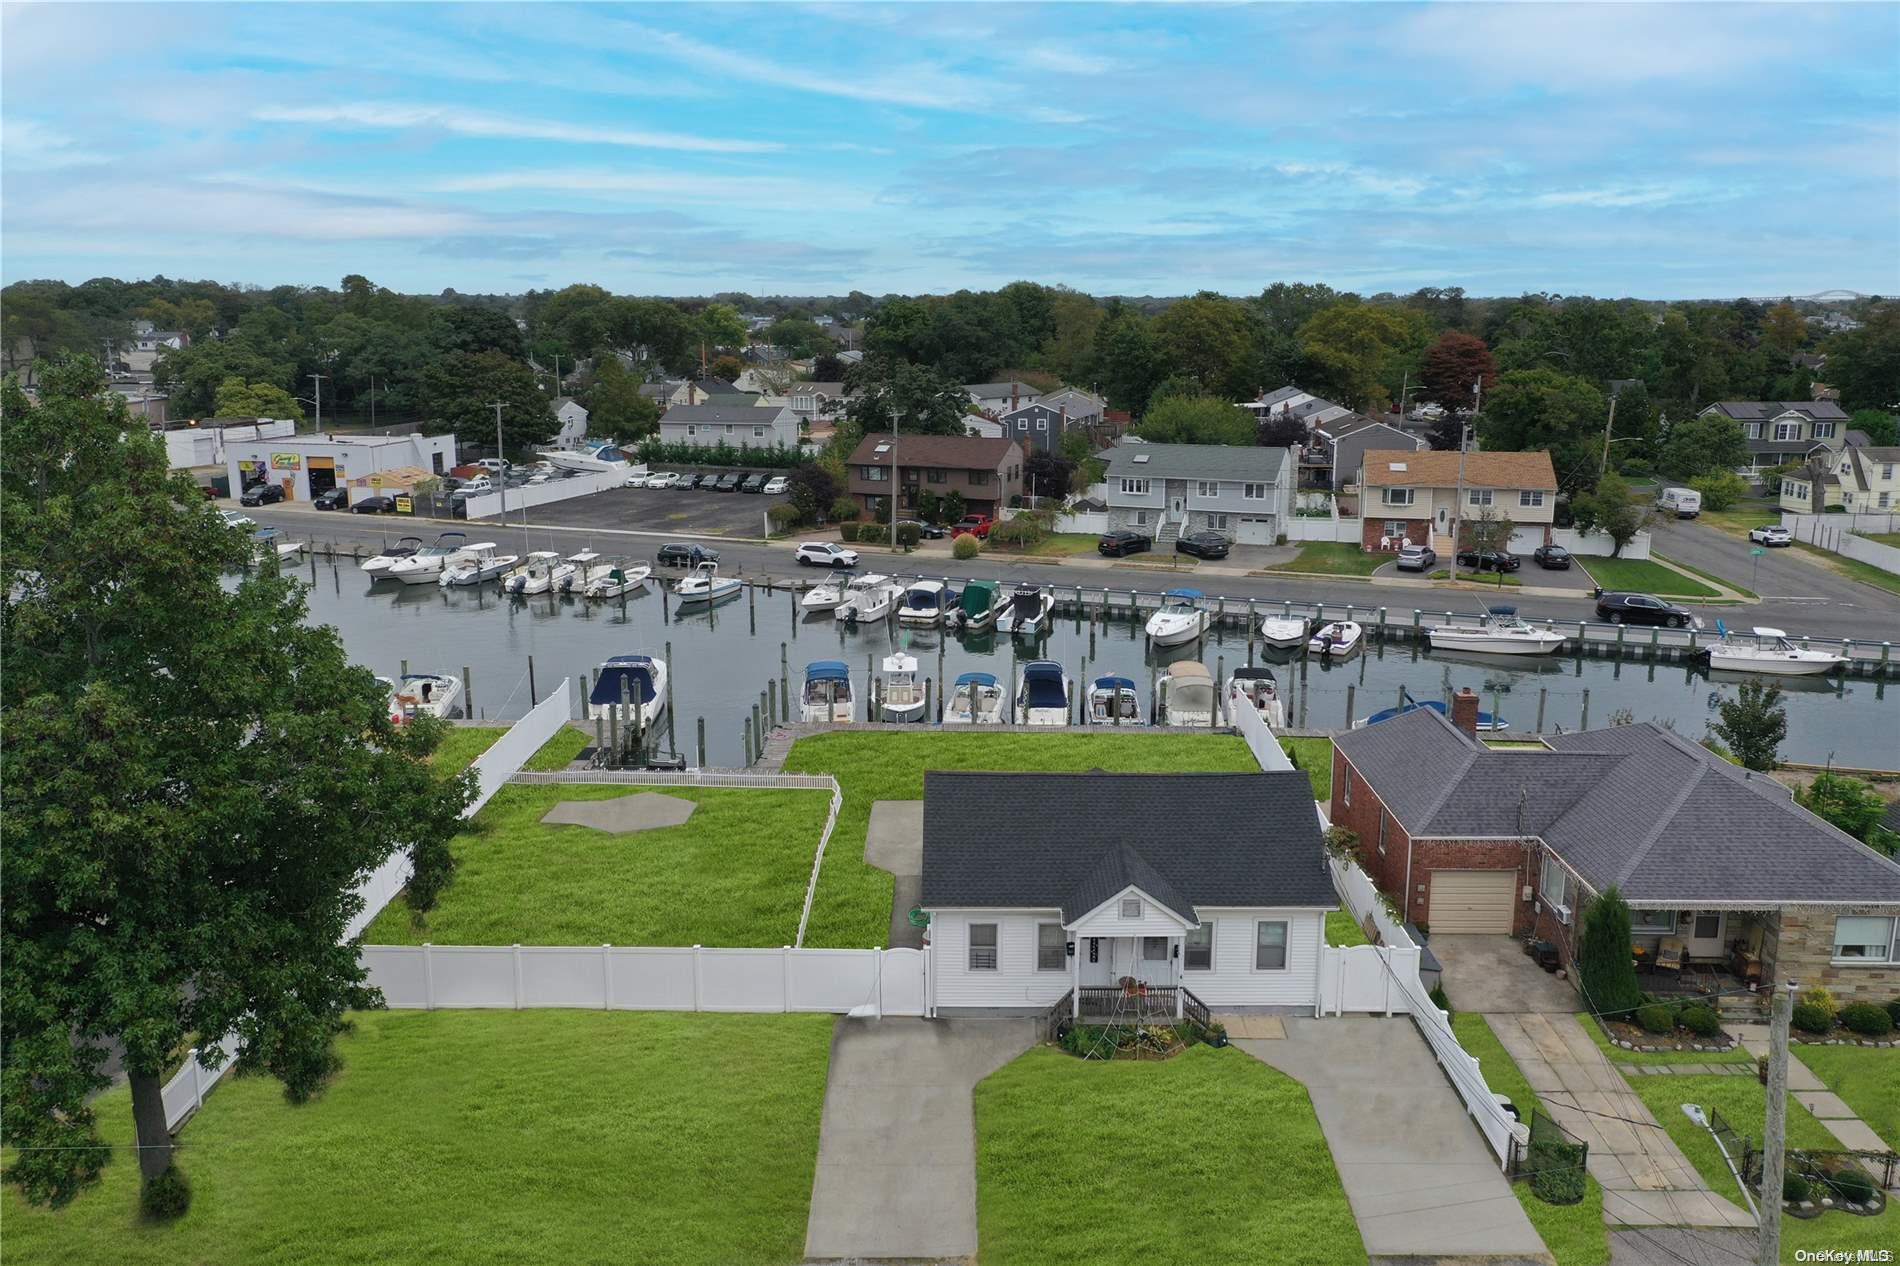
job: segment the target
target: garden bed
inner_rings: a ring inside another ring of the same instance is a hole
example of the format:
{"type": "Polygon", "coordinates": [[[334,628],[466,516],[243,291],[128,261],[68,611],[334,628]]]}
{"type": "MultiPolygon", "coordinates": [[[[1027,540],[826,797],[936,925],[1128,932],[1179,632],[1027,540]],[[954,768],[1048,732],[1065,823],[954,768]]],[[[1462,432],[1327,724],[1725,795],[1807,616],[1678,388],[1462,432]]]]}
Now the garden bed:
{"type": "Polygon", "coordinates": [[[1622,1050],[1646,1053],[1717,1053],[1731,1051],[1738,1045],[1738,1039],[1720,1028],[1719,1016],[1714,1008],[1694,997],[1674,999],[1645,994],[1643,1004],[1628,1018],[1596,1017],[1611,1046],[1622,1050]]]}
{"type": "Polygon", "coordinates": [[[1058,1049],[1084,1060],[1165,1060],[1182,1053],[1199,1040],[1218,1047],[1227,1044],[1224,1026],[1216,1024],[1204,1029],[1188,1020],[1172,1024],[1125,1024],[1095,1025],[1083,1023],[1065,1023],[1058,1028],[1055,1044],[1058,1049]]]}

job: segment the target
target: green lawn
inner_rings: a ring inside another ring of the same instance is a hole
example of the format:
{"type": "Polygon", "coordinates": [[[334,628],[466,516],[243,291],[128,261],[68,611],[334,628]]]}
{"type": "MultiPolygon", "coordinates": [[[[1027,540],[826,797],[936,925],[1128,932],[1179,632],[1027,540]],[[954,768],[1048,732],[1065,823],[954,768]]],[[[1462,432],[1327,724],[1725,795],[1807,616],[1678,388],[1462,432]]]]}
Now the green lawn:
{"type": "Polygon", "coordinates": [[[981,1082],[975,1090],[978,1226],[984,1266],[1092,1266],[1107,1262],[1286,1262],[1364,1266],[1366,1252],[1306,1092],[1300,1084],[1238,1050],[1196,1046],[1172,1060],[1086,1062],[1046,1047],[1032,1050],[981,1082]]]}
{"type": "Polygon", "coordinates": [[[581,750],[592,743],[592,736],[573,725],[563,727],[523,764],[523,769],[530,771],[561,771],[580,755],[581,750]]]}
{"type": "Polygon", "coordinates": [[[449,772],[458,772],[468,767],[473,761],[496,743],[507,731],[507,726],[478,726],[456,725],[449,727],[431,757],[432,764],[449,772]]]}
{"type": "MultiPolygon", "coordinates": [[[[1602,1210],[1603,1192],[1595,1177],[1586,1176],[1585,1197],[1575,1205],[1554,1205],[1537,1198],[1527,1182],[1512,1183],[1513,1191],[1559,1266],[1602,1266],[1610,1259],[1602,1210]]],[[[1480,1014],[1466,1013],[1453,1016],[1452,1026],[1462,1048],[1479,1061],[1488,1088],[1510,1099],[1526,1122],[1540,1103],[1507,1051],[1480,1014]]]]}
{"type": "Polygon", "coordinates": [[[1893,593],[1900,593],[1900,577],[1868,564],[1833,553],[1803,542],[1796,542],[1792,547],[1817,560],[1845,577],[1880,588],[1893,593]]]}
{"type": "Polygon", "coordinates": [[[888,939],[893,877],[864,862],[864,843],[871,806],[875,800],[921,800],[925,769],[1084,771],[1097,767],[1114,772],[1179,771],[1249,772],[1259,769],[1242,739],[1228,735],[1190,736],[1110,733],[1075,735],[836,732],[801,738],[786,755],[786,772],[833,774],[840,782],[845,800],[823,864],[805,941],[806,946],[851,948],[884,945],[888,939]]]}
{"type": "Polygon", "coordinates": [[[1644,1052],[1628,1050],[1612,1045],[1603,1030],[1589,1014],[1579,1014],[1577,1018],[1579,1024],[1612,1062],[1634,1065],[1737,1064],[1754,1065],[1753,1057],[1738,1046],[1731,1051],[1713,1052],[1644,1052]]]}
{"type": "MultiPolygon", "coordinates": [[[[304,1106],[287,1105],[279,1083],[263,1077],[227,1077],[179,1137],[194,1204],[176,1224],[147,1228],[136,1217],[137,1165],[128,1150],[116,1151],[99,1184],[59,1212],[27,1208],[11,1186],[0,1200],[8,1266],[112,1263],[116,1266],[235,1263],[251,1266],[488,1266],[493,1263],[793,1263],[802,1259],[833,1020],[819,1015],[735,1016],[542,1010],[364,1013],[338,1047],[344,1067],[322,1094],[304,1106]]],[[[120,1150],[131,1144],[130,1099],[121,1087],[97,1101],[103,1134],[120,1150]]]]}
{"type": "Polygon", "coordinates": [[[1794,1048],[1795,1057],[1808,1067],[1890,1146],[1900,1149],[1900,1057],[1900,1052],[1856,1047],[1803,1045],[1794,1048]]]}
{"type": "Polygon", "coordinates": [[[450,944],[775,946],[793,943],[814,853],[829,806],[823,791],[667,787],[663,793],[695,801],[699,807],[682,826],[617,835],[582,826],[543,824],[539,819],[559,801],[610,799],[648,791],[615,784],[507,785],[451,844],[461,864],[435,908],[418,927],[403,896],[387,906],[364,934],[366,944],[450,944]]]}
{"type": "Polygon", "coordinates": [[[1728,510],[1718,511],[1704,509],[1695,521],[1745,540],[1749,531],[1759,526],[1780,524],[1781,509],[1777,499],[1747,498],[1728,510]]]}
{"type": "Polygon", "coordinates": [[[1336,542],[1303,542],[1297,557],[1289,562],[1271,565],[1263,570],[1271,572],[1293,572],[1343,576],[1368,576],[1379,567],[1392,560],[1393,555],[1367,552],[1354,544],[1336,542]]]}
{"type": "Polygon", "coordinates": [[[1593,579],[1597,585],[1607,590],[1632,591],[1678,597],[1714,597],[1718,591],[1700,582],[1653,561],[1591,557],[1587,559],[1579,557],[1577,562],[1593,579]]]}
{"type": "Polygon", "coordinates": [[[1692,573],[1716,585],[1723,586],[1745,598],[1758,599],[1760,594],[1740,584],[1685,562],[1672,558],[1667,560],[1672,566],[1692,573]]]}
{"type": "Polygon", "coordinates": [[[1900,548],[1900,533],[1856,533],[1867,539],[1877,543],[1900,548]]]}
{"type": "Polygon", "coordinates": [[[1327,944],[1342,947],[1365,945],[1370,943],[1358,921],[1350,911],[1344,908],[1326,913],[1325,940],[1327,944]]]}
{"type": "Polygon", "coordinates": [[[1330,805],[1331,770],[1333,757],[1333,742],[1327,738],[1282,738],[1278,741],[1297,767],[1307,774],[1317,801],[1330,805]]]}
{"type": "MultiPolygon", "coordinates": [[[[1053,533],[1025,552],[1032,555],[1066,557],[1096,554],[1099,535],[1084,533],[1053,533]]],[[[994,552],[1001,554],[1015,552],[998,547],[994,552]]]]}

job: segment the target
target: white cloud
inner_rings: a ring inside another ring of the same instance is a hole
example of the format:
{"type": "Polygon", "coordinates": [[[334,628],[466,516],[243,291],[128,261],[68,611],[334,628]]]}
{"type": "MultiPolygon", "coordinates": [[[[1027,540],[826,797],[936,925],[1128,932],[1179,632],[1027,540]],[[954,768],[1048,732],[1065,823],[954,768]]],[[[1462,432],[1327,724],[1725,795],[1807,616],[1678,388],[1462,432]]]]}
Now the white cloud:
{"type": "Polygon", "coordinates": [[[1533,196],[1530,201],[1535,205],[1551,207],[1623,208],[1659,205],[1681,200],[1682,194],[1663,185],[1621,188],[1598,188],[1548,192],[1533,196]]]}
{"type": "Polygon", "coordinates": [[[595,195],[628,195],[674,203],[724,204],[741,201],[753,209],[792,210],[859,208],[872,198],[863,191],[806,180],[769,176],[719,175],[679,171],[563,168],[502,170],[448,178],[421,186],[427,193],[464,193],[532,190],[595,195]]]}
{"type": "Polygon", "coordinates": [[[1034,121],[1059,125],[1074,125],[1088,122],[1090,116],[1054,107],[1033,107],[1026,112],[1027,116],[1034,121]]]}
{"type": "Polygon", "coordinates": [[[1109,73],[1118,65],[1110,58],[1076,49],[1040,44],[1023,49],[1014,55],[1016,63],[1025,68],[1077,76],[1095,76],[1109,73]]]}
{"type": "Polygon", "coordinates": [[[675,133],[604,128],[561,122],[516,118],[457,107],[364,101],[301,107],[263,107],[253,112],[253,119],[274,123],[301,123],[344,128],[402,130],[431,128],[466,136],[491,138],[544,140],[578,144],[598,144],[666,150],[714,153],[756,153],[778,151],[786,147],[776,142],[717,138],[675,133]]]}
{"type": "Polygon", "coordinates": [[[0,119],[0,152],[4,152],[6,164],[14,168],[53,168],[108,162],[107,156],[88,148],[76,138],[32,119],[9,116],[0,119]]]}

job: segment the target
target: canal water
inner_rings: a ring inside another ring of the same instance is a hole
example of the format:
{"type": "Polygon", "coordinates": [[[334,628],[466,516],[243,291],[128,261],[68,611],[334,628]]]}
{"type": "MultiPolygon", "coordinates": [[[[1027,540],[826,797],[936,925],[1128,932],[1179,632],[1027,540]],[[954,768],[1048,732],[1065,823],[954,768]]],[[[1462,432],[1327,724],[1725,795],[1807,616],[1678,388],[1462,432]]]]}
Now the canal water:
{"type": "MultiPolygon", "coordinates": [[[[744,725],[769,682],[775,691],[784,663],[794,708],[807,662],[842,658],[850,667],[862,717],[867,665],[903,645],[937,686],[965,671],[986,670],[1011,683],[1021,659],[1053,658],[1076,680],[1111,674],[1130,677],[1146,698],[1154,675],[1175,660],[1197,657],[1215,672],[1248,663],[1249,640],[1241,627],[1215,630],[1199,645],[1149,652],[1139,621],[1060,619],[1038,647],[1023,639],[909,628],[890,620],[842,631],[829,614],[799,616],[791,592],[748,591],[713,608],[681,608],[652,584],[624,601],[591,604],[570,596],[504,597],[489,587],[372,585],[351,560],[305,562],[312,620],[337,626],[353,658],[391,677],[406,659],[410,670],[469,675],[476,717],[517,719],[561,678],[589,674],[612,654],[647,653],[666,657],[672,674],[671,749],[697,760],[697,722],[704,718],[708,763],[733,766],[743,761],[744,725]]],[[[1439,699],[1467,685],[1518,734],[1550,732],[1605,725],[1622,716],[1668,723],[1688,739],[1702,738],[1720,697],[1731,696],[1743,678],[1683,662],[1595,656],[1501,657],[1431,651],[1417,641],[1378,641],[1369,627],[1363,652],[1334,664],[1253,646],[1254,661],[1273,665],[1290,705],[1289,729],[1335,730],[1398,701],[1401,687],[1417,699],[1439,699]]],[[[1782,680],[1790,730],[1781,751],[1788,760],[1890,768],[1900,763],[1900,723],[1892,699],[1900,684],[1858,677],[1782,680]]]]}

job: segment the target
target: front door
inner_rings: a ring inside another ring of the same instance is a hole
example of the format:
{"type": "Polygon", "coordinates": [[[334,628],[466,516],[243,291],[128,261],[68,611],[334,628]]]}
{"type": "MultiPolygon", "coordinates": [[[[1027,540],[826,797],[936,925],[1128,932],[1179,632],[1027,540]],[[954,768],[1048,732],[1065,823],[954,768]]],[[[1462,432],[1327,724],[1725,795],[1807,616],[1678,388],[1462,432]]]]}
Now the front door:
{"type": "Polygon", "coordinates": [[[1185,510],[1185,499],[1182,497],[1175,497],[1171,499],[1171,510],[1174,515],[1179,516],[1183,515],[1185,510]]]}
{"type": "Polygon", "coordinates": [[[1723,955],[1725,947],[1724,939],[1725,917],[1722,912],[1708,911],[1683,911],[1679,916],[1677,935],[1683,940],[1688,956],[1692,959],[1718,959],[1723,955]]]}
{"type": "Polygon", "coordinates": [[[1113,968],[1113,938],[1099,937],[1081,937],[1077,944],[1079,980],[1083,987],[1108,987],[1113,985],[1118,978],[1113,968]]]}

